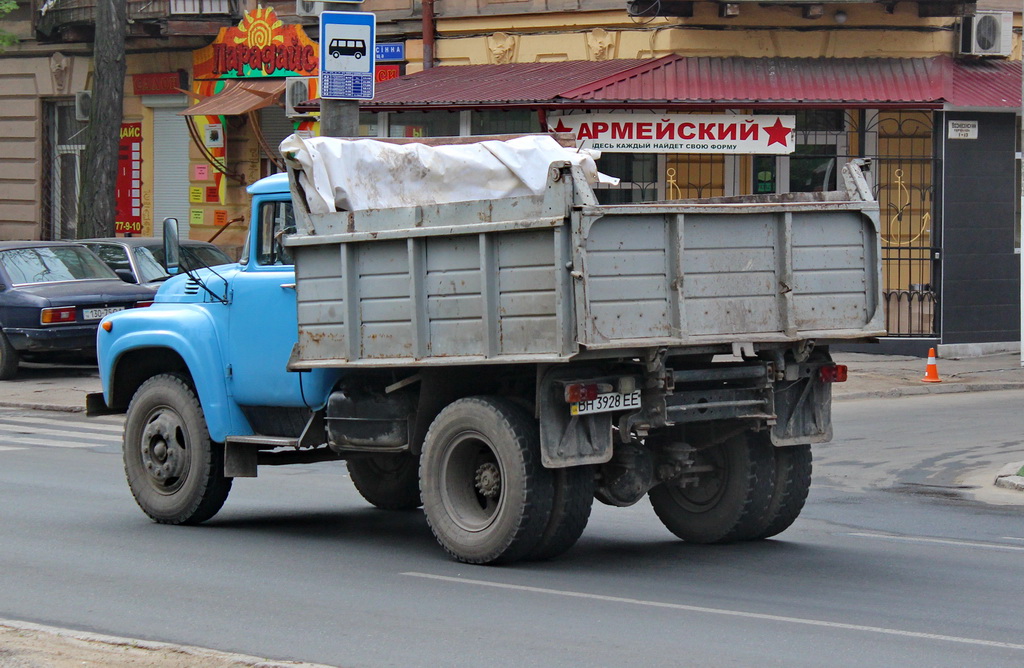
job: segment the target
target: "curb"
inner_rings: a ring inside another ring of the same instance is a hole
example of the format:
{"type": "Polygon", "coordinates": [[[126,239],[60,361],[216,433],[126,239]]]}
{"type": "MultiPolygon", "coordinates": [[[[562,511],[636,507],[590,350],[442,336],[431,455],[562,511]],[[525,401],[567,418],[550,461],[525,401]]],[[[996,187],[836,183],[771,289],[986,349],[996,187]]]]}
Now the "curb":
{"type": "Polygon", "coordinates": [[[212,660],[229,661],[248,668],[332,668],[324,664],[317,664],[298,661],[278,661],[246,655],[177,644],[143,640],[70,630],[49,626],[0,618],[0,626],[19,631],[38,633],[116,647],[125,647],[151,651],[170,651],[198,661],[205,659],[212,660]]]}
{"type": "Polygon", "coordinates": [[[1005,465],[997,474],[994,483],[998,487],[1014,490],[1024,491],[1024,476],[1018,474],[1024,467],[1024,462],[1016,462],[1005,465]]]}
{"type": "Polygon", "coordinates": [[[26,402],[0,401],[0,408],[12,408],[75,413],[85,413],[85,407],[50,404],[26,402]]]}
{"type": "Polygon", "coordinates": [[[1016,381],[997,383],[959,383],[937,384],[918,387],[912,386],[882,390],[859,391],[847,393],[833,393],[833,400],[837,401],[876,398],[898,398],[908,396],[919,396],[931,394],[945,394],[971,392],[998,391],[1024,389],[1024,382],[1016,381]]]}

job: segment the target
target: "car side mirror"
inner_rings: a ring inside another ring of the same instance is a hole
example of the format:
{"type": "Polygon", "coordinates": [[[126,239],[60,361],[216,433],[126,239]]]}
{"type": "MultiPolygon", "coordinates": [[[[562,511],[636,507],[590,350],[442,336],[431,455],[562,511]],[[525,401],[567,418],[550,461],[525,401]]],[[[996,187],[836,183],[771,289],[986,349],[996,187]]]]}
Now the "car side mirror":
{"type": "Polygon", "coordinates": [[[134,275],[130,269],[123,268],[119,268],[114,270],[117,275],[120,279],[126,283],[133,284],[137,283],[136,279],[134,275]]]}
{"type": "Polygon", "coordinates": [[[176,218],[169,217],[164,219],[163,224],[163,245],[164,255],[163,266],[169,274],[174,275],[178,273],[180,262],[180,243],[178,231],[178,222],[176,218]]]}

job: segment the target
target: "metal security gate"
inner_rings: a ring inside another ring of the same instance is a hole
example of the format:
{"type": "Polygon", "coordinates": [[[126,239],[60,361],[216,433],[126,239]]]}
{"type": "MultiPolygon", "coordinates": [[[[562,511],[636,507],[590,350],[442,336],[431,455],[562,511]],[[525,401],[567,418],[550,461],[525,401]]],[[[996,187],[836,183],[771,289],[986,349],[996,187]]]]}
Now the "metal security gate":
{"type": "Polygon", "coordinates": [[[44,161],[42,176],[41,238],[45,240],[76,239],[81,158],[85,147],[85,131],[88,123],[76,119],[74,100],[43,101],[43,131],[44,161]]]}
{"type": "Polygon", "coordinates": [[[841,188],[840,167],[851,158],[870,158],[872,164],[866,175],[879,202],[882,243],[883,288],[889,337],[933,337],[939,335],[938,322],[941,259],[936,210],[938,175],[934,147],[934,117],[932,111],[886,110],[802,110],[785,112],[797,116],[795,151],[788,156],[699,154],[606,154],[597,162],[600,171],[622,179],[620,186],[602,187],[596,192],[601,203],[620,203],[728,195],[817,191],[841,188]]]}

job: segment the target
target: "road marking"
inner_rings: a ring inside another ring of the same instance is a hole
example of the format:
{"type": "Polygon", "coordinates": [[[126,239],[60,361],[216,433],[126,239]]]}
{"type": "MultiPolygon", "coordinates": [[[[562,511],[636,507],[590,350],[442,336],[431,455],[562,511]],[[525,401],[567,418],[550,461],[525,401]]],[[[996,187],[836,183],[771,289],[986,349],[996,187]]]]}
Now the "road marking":
{"type": "Polygon", "coordinates": [[[0,445],[0,451],[4,451],[21,450],[26,448],[14,447],[4,446],[0,445]]]}
{"type": "Polygon", "coordinates": [[[119,442],[121,433],[92,432],[74,429],[50,429],[32,426],[21,426],[11,425],[0,422],[0,438],[7,435],[17,438],[24,436],[30,437],[37,436],[56,436],[68,438],[79,438],[108,439],[119,442]]]}
{"type": "Polygon", "coordinates": [[[60,435],[74,440],[61,441],[56,439],[44,439],[0,433],[0,442],[7,445],[30,445],[63,448],[84,448],[114,446],[121,445],[118,440],[105,440],[83,439],[79,436],[66,432],[60,435]]]}
{"type": "Polygon", "coordinates": [[[78,420],[63,420],[52,418],[44,418],[28,416],[18,416],[20,417],[0,418],[0,425],[25,425],[40,424],[52,426],[58,425],[95,431],[120,435],[123,431],[123,419],[117,422],[102,422],[90,420],[86,421],[78,420]]]}
{"type": "Polygon", "coordinates": [[[1024,651],[1024,644],[1011,643],[888,628],[793,617],[726,609],[661,602],[521,585],[516,585],[414,572],[406,572],[401,575],[447,582],[583,599],[700,613],[801,625],[897,636],[911,638],[1008,649],[1024,651]]]}
{"type": "Polygon", "coordinates": [[[849,533],[850,536],[889,540],[907,542],[936,544],[999,550],[1016,551],[1024,551],[1024,546],[1008,545],[1002,545],[994,543],[987,543],[942,539],[870,533],[849,533]]]}
{"type": "Polygon", "coordinates": [[[1015,537],[1005,536],[1000,538],[1007,540],[1024,541],[1024,537],[1015,537]]]}

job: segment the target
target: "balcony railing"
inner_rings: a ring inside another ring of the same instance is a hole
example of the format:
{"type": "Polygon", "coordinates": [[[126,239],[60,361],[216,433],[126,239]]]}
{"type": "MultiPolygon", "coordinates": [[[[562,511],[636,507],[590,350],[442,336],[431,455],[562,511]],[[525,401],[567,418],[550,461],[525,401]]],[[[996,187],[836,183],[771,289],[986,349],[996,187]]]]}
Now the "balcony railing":
{"type": "MultiPolygon", "coordinates": [[[[221,17],[240,18],[242,14],[242,0],[127,0],[127,14],[130,22],[153,21],[172,18],[177,19],[185,17],[210,18],[221,17]]],[[[43,35],[51,35],[68,26],[89,26],[94,24],[96,4],[101,0],[45,0],[39,4],[39,11],[36,17],[36,30],[43,35]]]]}

